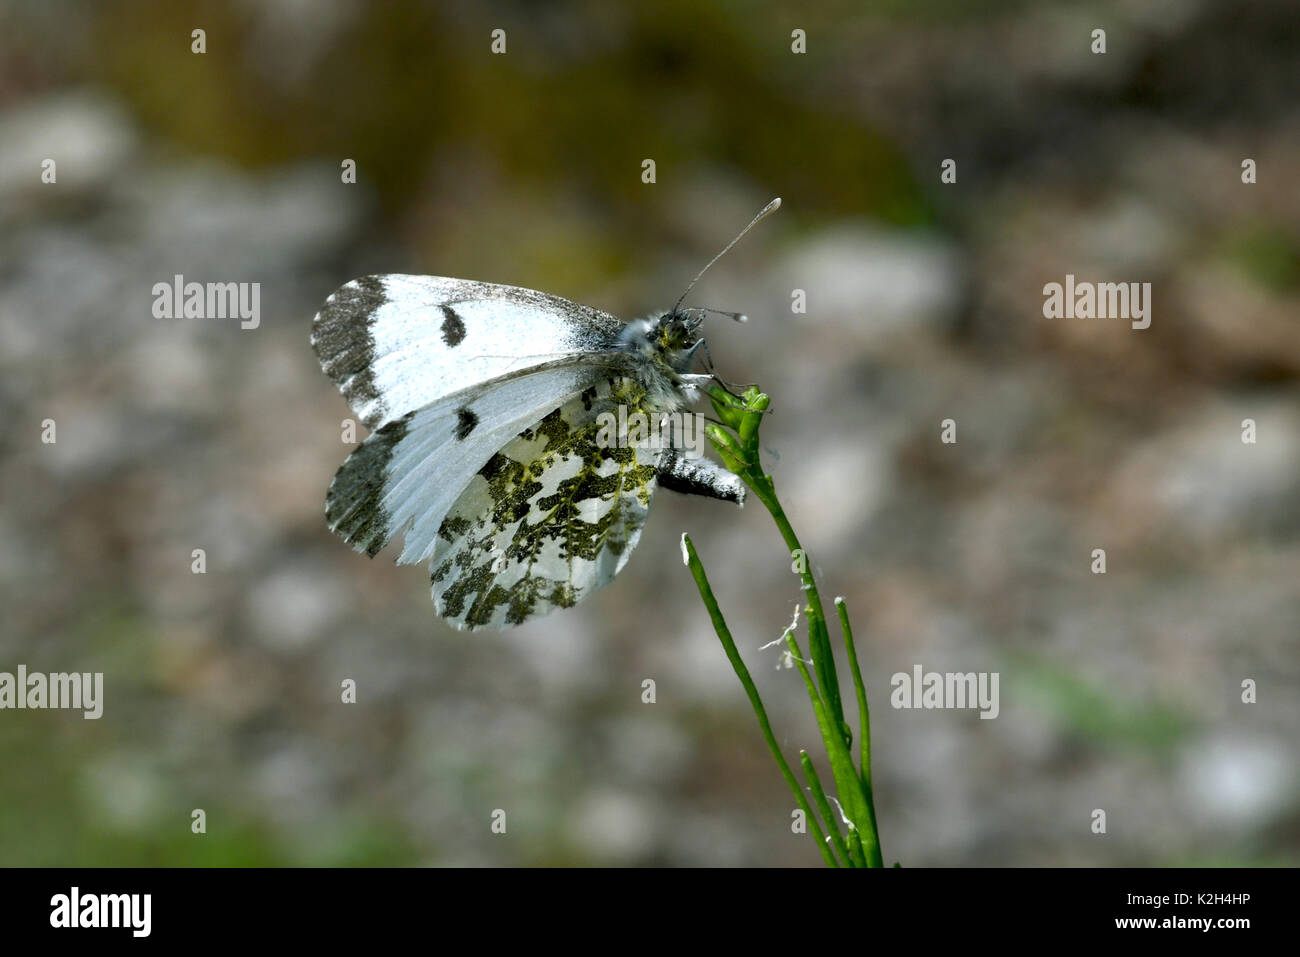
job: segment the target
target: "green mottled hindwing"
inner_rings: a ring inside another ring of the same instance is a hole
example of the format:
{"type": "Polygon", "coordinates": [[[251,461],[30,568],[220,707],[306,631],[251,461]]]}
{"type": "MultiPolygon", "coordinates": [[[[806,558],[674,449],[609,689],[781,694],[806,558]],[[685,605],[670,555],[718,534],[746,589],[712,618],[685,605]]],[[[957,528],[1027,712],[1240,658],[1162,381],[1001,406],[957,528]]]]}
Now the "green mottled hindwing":
{"type": "Polygon", "coordinates": [[[631,378],[604,378],[505,445],[476,474],[441,523],[431,563],[432,592],[438,613],[458,628],[506,627],[572,605],[616,576],[637,543],[655,488],[659,451],[648,447],[599,447],[597,416],[624,403],[629,412],[647,412],[645,390],[631,378]]]}

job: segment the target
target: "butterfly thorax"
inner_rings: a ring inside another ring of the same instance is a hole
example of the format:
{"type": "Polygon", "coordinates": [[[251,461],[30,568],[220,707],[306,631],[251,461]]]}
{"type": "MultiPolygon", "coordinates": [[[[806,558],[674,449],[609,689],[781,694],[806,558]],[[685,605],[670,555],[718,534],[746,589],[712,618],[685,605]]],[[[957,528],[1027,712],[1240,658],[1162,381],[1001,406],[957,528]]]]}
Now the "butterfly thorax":
{"type": "Polygon", "coordinates": [[[664,412],[678,411],[693,403],[698,396],[695,388],[687,383],[682,374],[688,371],[696,349],[702,341],[698,333],[700,319],[675,312],[667,312],[656,317],[631,321],[623,330],[618,341],[619,348],[639,355],[648,360],[641,368],[640,377],[646,392],[645,403],[647,411],[664,412]]]}

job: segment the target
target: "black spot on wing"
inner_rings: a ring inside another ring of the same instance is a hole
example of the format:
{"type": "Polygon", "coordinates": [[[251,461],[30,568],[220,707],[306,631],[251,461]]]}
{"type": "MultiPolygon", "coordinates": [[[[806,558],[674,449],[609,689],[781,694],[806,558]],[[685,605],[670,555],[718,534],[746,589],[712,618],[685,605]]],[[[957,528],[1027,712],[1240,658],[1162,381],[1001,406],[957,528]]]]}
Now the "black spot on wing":
{"type": "Polygon", "coordinates": [[[618,319],[595,308],[532,289],[464,280],[458,280],[454,297],[447,300],[447,304],[480,301],[509,303],[541,310],[562,319],[571,340],[569,347],[578,351],[605,351],[617,348],[623,325],[618,319]]]}
{"type": "Polygon", "coordinates": [[[334,380],[355,412],[370,403],[372,412],[362,417],[366,425],[374,425],[382,416],[382,410],[378,409],[379,394],[374,379],[375,342],[371,330],[375,313],[387,300],[381,277],[368,276],[346,284],[330,296],[314,320],[311,337],[311,342],[324,372],[334,380]]]}
{"type": "Polygon", "coordinates": [[[465,323],[457,313],[449,306],[444,305],[440,307],[444,315],[444,319],[441,330],[444,341],[448,347],[456,347],[465,339],[466,331],[465,323]]]}
{"type": "Polygon", "coordinates": [[[387,479],[387,470],[395,448],[406,436],[413,412],[387,424],[369,437],[350,455],[337,472],[327,492],[326,517],[330,528],[359,550],[364,550],[371,558],[385,546],[394,533],[390,526],[390,517],[381,505],[387,479]]]}
{"type": "Polygon", "coordinates": [[[457,415],[458,419],[454,437],[462,441],[469,437],[477,425],[479,420],[476,414],[467,407],[463,407],[457,410],[457,415]]]}

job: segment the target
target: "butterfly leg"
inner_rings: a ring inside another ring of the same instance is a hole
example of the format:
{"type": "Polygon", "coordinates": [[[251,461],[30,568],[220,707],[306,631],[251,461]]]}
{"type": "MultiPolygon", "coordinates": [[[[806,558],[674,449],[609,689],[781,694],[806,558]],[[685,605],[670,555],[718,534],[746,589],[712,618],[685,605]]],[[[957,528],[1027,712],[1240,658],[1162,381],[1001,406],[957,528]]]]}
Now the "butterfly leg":
{"type": "Polygon", "coordinates": [[[710,381],[718,384],[722,389],[735,398],[741,398],[741,393],[755,384],[737,384],[731,383],[716,374],[715,366],[708,348],[706,339],[702,336],[689,350],[688,355],[693,355],[696,350],[702,348],[704,353],[706,373],[710,381]]]}

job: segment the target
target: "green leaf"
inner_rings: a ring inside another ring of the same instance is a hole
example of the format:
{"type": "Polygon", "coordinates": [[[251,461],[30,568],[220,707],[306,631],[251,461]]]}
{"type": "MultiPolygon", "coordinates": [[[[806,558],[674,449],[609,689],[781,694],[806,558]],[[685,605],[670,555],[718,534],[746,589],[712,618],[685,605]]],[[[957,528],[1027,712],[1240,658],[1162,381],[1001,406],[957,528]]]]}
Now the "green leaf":
{"type": "Polygon", "coordinates": [[[726,426],[732,429],[738,429],[745,416],[745,409],[734,396],[715,385],[710,388],[707,393],[718,419],[726,426]]]}
{"type": "MultiPolygon", "coordinates": [[[[748,410],[741,420],[737,431],[742,444],[747,450],[756,451],[757,441],[757,433],[762,421],[765,410],[770,406],[770,398],[753,388],[746,395],[748,410]]],[[[758,460],[756,454],[753,459],[758,460]]]]}
{"type": "Polygon", "coordinates": [[[724,465],[728,469],[734,473],[743,477],[748,470],[744,454],[736,438],[729,432],[715,424],[708,424],[705,430],[706,435],[724,465]]]}

